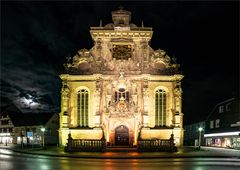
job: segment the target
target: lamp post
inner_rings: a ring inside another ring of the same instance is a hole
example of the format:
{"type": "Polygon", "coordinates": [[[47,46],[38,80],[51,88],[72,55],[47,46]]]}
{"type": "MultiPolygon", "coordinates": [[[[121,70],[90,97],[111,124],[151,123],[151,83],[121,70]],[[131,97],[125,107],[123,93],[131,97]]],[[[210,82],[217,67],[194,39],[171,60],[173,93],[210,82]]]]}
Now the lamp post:
{"type": "Polygon", "coordinates": [[[41,128],[42,134],[42,146],[44,149],[45,145],[45,141],[44,136],[45,128],[43,127],[41,128]]]}
{"type": "Polygon", "coordinates": [[[198,141],[199,146],[199,150],[200,150],[201,142],[201,133],[203,130],[203,128],[201,127],[198,128],[199,134],[199,143],[198,141]]]}

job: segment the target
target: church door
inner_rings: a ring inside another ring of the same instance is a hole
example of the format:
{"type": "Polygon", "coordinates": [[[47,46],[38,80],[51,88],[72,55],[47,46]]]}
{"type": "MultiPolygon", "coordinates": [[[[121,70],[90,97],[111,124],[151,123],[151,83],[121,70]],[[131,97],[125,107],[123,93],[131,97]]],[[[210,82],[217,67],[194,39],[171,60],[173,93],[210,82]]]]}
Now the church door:
{"type": "Polygon", "coordinates": [[[128,146],[129,144],[129,130],[126,126],[122,125],[118,126],[115,130],[115,145],[120,146],[128,146]]]}

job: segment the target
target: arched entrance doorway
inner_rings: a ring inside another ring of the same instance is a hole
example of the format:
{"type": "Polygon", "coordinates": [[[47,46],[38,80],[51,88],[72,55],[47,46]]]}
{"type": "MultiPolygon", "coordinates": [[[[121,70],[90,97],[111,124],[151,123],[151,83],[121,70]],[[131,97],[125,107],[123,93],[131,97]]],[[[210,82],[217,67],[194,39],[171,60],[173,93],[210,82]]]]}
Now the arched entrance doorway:
{"type": "Polygon", "coordinates": [[[120,146],[128,146],[129,144],[129,130],[126,126],[122,125],[118,126],[115,130],[115,145],[120,146]]]}

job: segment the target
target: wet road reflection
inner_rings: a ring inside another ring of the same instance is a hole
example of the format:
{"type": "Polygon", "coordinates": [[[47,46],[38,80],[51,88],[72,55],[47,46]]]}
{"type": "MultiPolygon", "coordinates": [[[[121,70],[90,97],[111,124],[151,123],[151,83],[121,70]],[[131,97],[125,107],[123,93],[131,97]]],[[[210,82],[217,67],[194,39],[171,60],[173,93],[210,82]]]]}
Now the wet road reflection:
{"type": "Polygon", "coordinates": [[[165,170],[169,169],[174,170],[210,170],[208,169],[215,170],[234,170],[240,168],[240,159],[222,158],[173,158],[165,159],[167,158],[155,159],[90,159],[70,158],[56,157],[38,156],[27,154],[23,154],[17,153],[14,155],[7,155],[5,154],[0,154],[0,164],[1,170],[129,170],[127,169],[136,170],[153,170],[158,169],[165,170]]]}

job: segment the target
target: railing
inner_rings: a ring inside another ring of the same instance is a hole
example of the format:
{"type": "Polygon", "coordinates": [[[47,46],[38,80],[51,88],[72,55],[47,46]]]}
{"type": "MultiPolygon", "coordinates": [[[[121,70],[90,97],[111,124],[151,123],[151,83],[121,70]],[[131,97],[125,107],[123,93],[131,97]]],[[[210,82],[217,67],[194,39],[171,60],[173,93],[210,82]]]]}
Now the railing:
{"type": "MultiPolygon", "coordinates": [[[[150,27],[131,27],[129,28],[133,31],[152,31],[152,28],[150,27]]],[[[114,30],[114,26],[112,27],[91,27],[91,30],[114,30]]]]}
{"type": "Polygon", "coordinates": [[[83,139],[70,139],[72,138],[68,139],[68,142],[66,148],[65,146],[65,151],[71,152],[72,151],[82,151],[93,152],[97,151],[97,152],[101,151],[101,152],[105,150],[106,147],[105,140],[97,140],[91,139],[87,140],[83,139]]]}
{"type": "Polygon", "coordinates": [[[137,149],[139,152],[146,151],[161,151],[172,152],[176,152],[177,150],[176,146],[175,145],[173,140],[171,139],[156,139],[144,140],[140,139],[142,140],[138,140],[138,144],[137,149]]]}

